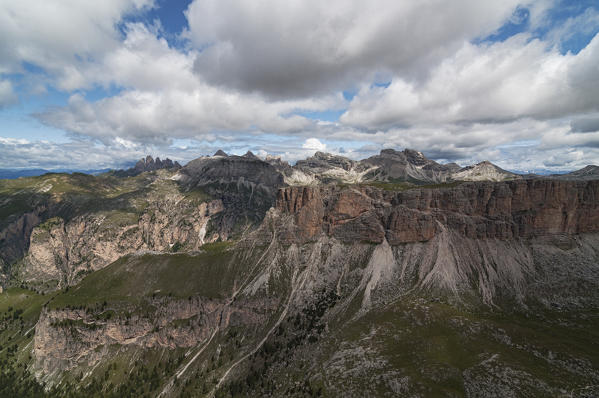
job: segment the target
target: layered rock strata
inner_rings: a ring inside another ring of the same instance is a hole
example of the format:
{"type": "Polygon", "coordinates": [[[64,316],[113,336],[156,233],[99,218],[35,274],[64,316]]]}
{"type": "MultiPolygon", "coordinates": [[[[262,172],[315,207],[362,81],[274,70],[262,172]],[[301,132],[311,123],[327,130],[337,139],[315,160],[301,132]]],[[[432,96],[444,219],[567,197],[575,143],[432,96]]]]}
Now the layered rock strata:
{"type": "Polygon", "coordinates": [[[494,182],[464,183],[454,188],[432,189],[414,189],[397,192],[386,191],[368,186],[344,187],[286,187],[279,191],[276,207],[279,211],[293,215],[294,223],[283,227],[280,234],[283,240],[290,242],[304,242],[316,239],[322,233],[332,236],[343,242],[363,241],[380,243],[385,240],[392,245],[430,240],[445,228],[472,239],[513,239],[565,234],[569,235],[599,231],[599,181],[560,181],[547,179],[494,182]]]}

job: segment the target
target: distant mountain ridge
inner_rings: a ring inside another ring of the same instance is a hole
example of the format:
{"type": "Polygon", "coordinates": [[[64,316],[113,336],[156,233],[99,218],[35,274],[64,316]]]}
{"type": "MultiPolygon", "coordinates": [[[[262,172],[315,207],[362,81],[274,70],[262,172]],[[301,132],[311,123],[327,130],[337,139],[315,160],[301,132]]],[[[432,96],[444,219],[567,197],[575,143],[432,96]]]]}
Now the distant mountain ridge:
{"type": "MultiPolygon", "coordinates": [[[[422,152],[411,149],[400,151],[392,149],[382,149],[379,154],[362,160],[353,160],[343,156],[318,151],[308,158],[297,161],[295,165],[291,165],[279,157],[269,156],[263,159],[249,151],[244,155],[229,155],[220,149],[212,156],[203,156],[190,162],[182,168],[176,177],[189,182],[193,180],[193,184],[206,185],[211,182],[229,180],[234,177],[274,189],[284,185],[295,186],[317,185],[332,183],[357,184],[362,183],[401,183],[417,185],[428,184],[439,184],[466,181],[505,181],[540,177],[533,174],[524,175],[505,170],[487,160],[474,165],[462,167],[455,163],[441,164],[425,156],[422,152]],[[226,170],[219,170],[223,166],[226,170]]],[[[599,166],[587,166],[586,168],[566,174],[548,176],[549,178],[570,179],[595,179],[599,174],[599,166]]]]}
{"type": "Polygon", "coordinates": [[[43,169],[0,169],[0,179],[15,179],[23,177],[34,177],[42,175],[49,173],[80,173],[93,175],[97,175],[106,172],[110,171],[110,169],[93,169],[89,170],[69,169],[57,169],[53,170],[43,169]]]}
{"type": "MultiPolygon", "coordinates": [[[[399,151],[392,149],[382,149],[379,154],[360,160],[353,160],[343,156],[318,151],[314,155],[302,160],[298,160],[294,166],[276,156],[268,155],[263,159],[249,151],[244,155],[229,155],[219,148],[212,156],[202,156],[189,162],[188,165],[200,159],[205,163],[221,158],[228,158],[230,163],[245,159],[250,159],[271,165],[276,173],[281,173],[285,185],[314,185],[333,182],[352,183],[380,182],[426,184],[446,183],[458,181],[502,181],[525,178],[546,178],[587,180],[599,178],[599,166],[589,165],[581,169],[561,174],[524,174],[505,170],[487,160],[473,165],[462,167],[455,163],[442,164],[426,157],[422,152],[412,149],[406,149],[399,151]]],[[[149,155],[137,161],[133,167],[119,170],[101,169],[85,170],[63,169],[58,170],[36,169],[0,169],[0,179],[10,179],[37,176],[49,173],[71,173],[76,172],[93,175],[109,172],[116,177],[131,177],[144,173],[163,169],[178,170],[186,168],[178,162],[167,158],[163,160],[149,155]]]]}
{"type": "Polygon", "coordinates": [[[591,180],[599,178],[599,166],[595,165],[589,165],[581,169],[569,173],[552,175],[549,177],[560,179],[572,179],[587,180],[591,180]]]}

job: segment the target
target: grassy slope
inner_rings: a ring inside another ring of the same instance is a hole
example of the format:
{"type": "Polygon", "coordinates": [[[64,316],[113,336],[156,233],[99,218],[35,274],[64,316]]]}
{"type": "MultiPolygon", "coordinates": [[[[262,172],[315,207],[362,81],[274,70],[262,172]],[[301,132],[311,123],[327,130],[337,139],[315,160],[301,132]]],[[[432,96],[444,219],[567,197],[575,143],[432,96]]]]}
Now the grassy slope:
{"type": "MultiPolygon", "coordinates": [[[[332,329],[320,334],[313,331],[321,326],[317,317],[313,323],[311,313],[298,324],[294,317],[286,321],[278,334],[298,337],[297,331],[307,327],[305,335],[297,341],[276,338],[243,366],[252,385],[232,384],[233,392],[262,394],[271,391],[293,396],[313,395],[338,396],[351,392],[374,396],[391,396],[398,391],[425,396],[465,396],[468,388],[466,376],[485,378],[500,386],[508,381],[501,379],[501,372],[509,368],[521,379],[518,385],[509,385],[518,395],[544,396],[546,387],[567,390],[593,384],[593,370],[599,368],[599,315],[595,312],[548,312],[514,313],[476,309],[467,310],[421,297],[409,297],[344,324],[331,324],[332,329]],[[265,375],[252,374],[252,366],[269,363],[265,375]],[[486,368],[481,364],[489,359],[495,368],[486,368]],[[398,380],[406,380],[401,384],[391,386],[398,380]],[[496,369],[496,376],[488,369],[496,369]]],[[[227,297],[244,264],[236,260],[225,242],[206,246],[206,251],[194,256],[180,254],[133,256],[124,258],[85,278],[79,285],[57,295],[48,305],[52,308],[108,301],[110,306],[120,302],[135,304],[141,299],[156,292],[182,298],[195,294],[217,298],[227,297]]],[[[108,381],[140,396],[160,390],[168,375],[172,375],[184,360],[182,350],[144,350],[114,347],[114,355],[94,371],[94,375],[83,380],[85,394],[101,396],[107,392],[101,387],[105,373],[108,381]]],[[[229,362],[238,357],[242,329],[218,336],[191,371],[180,390],[194,395],[211,390],[213,374],[219,375],[229,362]]],[[[23,309],[23,325],[18,321],[11,326],[12,334],[25,331],[36,319],[42,304],[51,298],[19,289],[11,289],[0,296],[0,313],[5,313],[9,306],[23,309]]],[[[27,362],[29,336],[21,336],[17,339],[21,361],[27,362]]],[[[64,388],[73,390],[78,381],[76,373],[69,378],[72,385],[64,388]]],[[[114,389],[113,393],[127,396],[124,390],[114,389]]],[[[5,342],[10,333],[4,332],[0,336],[5,342]]],[[[218,393],[227,394],[226,388],[218,393]]]]}
{"type": "Polygon", "coordinates": [[[225,298],[232,291],[234,279],[237,275],[235,268],[230,266],[235,252],[229,250],[230,242],[206,244],[204,250],[196,254],[154,254],[125,256],[106,267],[85,277],[81,283],[58,295],[50,303],[50,308],[58,308],[96,303],[103,300],[129,302],[136,302],[153,294],[185,298],[191,295],[199,295],[209,298],[225,298]]]}
{"type": "MultiPolygon", "coordinates": [[[[153,306],[148,304],[148,297],[162,295],[174,300],[187,298],[194,295],[215,299],[227,299],[248,270],[260,250],[256,251],[254,256],[244,257],[232,251],[230,242],[219,242],[205,245],[203,251],[194,255],[184,254],[151,254],[139,256],[127,256],[88,276],[78,285],[60,293],[49,304],[49,308],[79,307],[83,305],[92,310],[105,300],[110,311],[125,310],[144,311],[146,316],[152,316],[153,306]]],[[[96,381],[106,376],[105,386],[109,382],[118,387],[109,391],[116,396],[126,396],[132,391],[136,392],[131,396],[155,396],[191,356],[184,357],[185,352],[193,354],[194,350],[160,348],[156,349],[144,349],[134,346],[122,347],[109,347],[114,353],[103,362],[83,384],[86,392],[93,391],[101,396],[110,393],[105,387],[99,387],[96,381]],[[122,369],[129,369],[136,376],[132,379],[122,374],[122,369]]],[[[228,362],[241,355],[239,340],[232,337],[230,329],[217,335],[202,356],[189,370],[185,386],[175,385],[176,390],[181,388],[198,392],[210,390],[214,375],[219,375],[228,362]]],[[[73,390],[78,382],[78,370],[66,376],[73,390]]],[[[256,331],[238,330],[247,339],[256,331]]],[[[176,326],[179,321],[173,321],[171,325],[176,326]]],[[[181,325],[187,321],[180,320],[181,325]]]]}
{"type": "MultiPolygon", "coordinates": [[[[149,173],[144,173],[135,177],[120,178],[109,175],[95,176],[77,173],[72,174],[52,173],[34,177],[22,178],[11,180],[0,180],[0,225],[42,203],[53,203],[57,205],[62,205],[63,211],[59,215],[67,219],[82,212],[97,209],[104,209],[111,210],[116,209],[133,211],[138,210],[143,210],[149,195],[159,196],[175,192],[180,192],[176,182],[168,179],[169,171],[158,171],[149,173]]],[[[198,189],[184,194],[188,199],[198,203],[210,199],[208,195],[198,189]]]]}
{"type": "Polygon", "coordinates": [[[356,319],[342,323],[330,322],[324,329],[318,322],[306,327],[306,320],[291,319],[283,324],[282,330],[265,344],[271,348],[263,356],[254,358],[239,382],[226,386],[219,394],[227,397],[229,392],[249,392],[249,396],[267,395],[296,397],[305,396],[413,396],[436,397],[495,396],[568,396],[571,391],[597,392],[599,383],[599,313],[595,310],[561,312],[538,308],[527,312],[513,312],[485,307],[461,307],[420,296],[408,296],[356,319]],[[297,341],[298,334],[303,328],[309,337],[297,341]],[[252,374],[252,369],[258,369],[258,374],[252,374]]]}
{"type": "MultiPolygon", "coordinates": [[[[242,256],[235,257],[229,241],[205,245],[204,251],[193,255],[185,254],[150,254],[138,256],[127,256],[88,276],[78,285],[50,295],[38,295],[28,290],[12,288],[0,294],[0,319],[7,318],[2,324],[7,329],[0,331],[0,343],[4,349],[0,351],[3,372],[18,375],[15,384],[6,386],[6,391],[25,390],[32,392],[33,396],[40,396],[40,387],[25,370],[31,362],[32,335],[35,330],[30,330],[36,323],[43,305],[47,304],[49,309],[85,306],[93,310],[106,301],[110,311],[129,310],[146,311],[148,316],[155,309],[148,305],[149,297],[155,295],[167,296],[175,300],[197,295],[207,298],[225,299],[229,297],[239,279],[244,277],[243,270],[249,269],[242,256]],[[17,355],[6,356],[6,348],[15,344],[17,355]],[[16,310],[18,314],[13,321],[12,317],[16,310]]],[[[62,396],[68,391],[78,396],[153,396],[180,366],[185,357],[183,349],[152,349],[148,350],[133,346],[129,347],[114,346],[109,348],[112,354],[89,375],[82,379],[83,369],[68,373],[61,386],[44,394],[50,396],[62,396]],[[113,384],[110,394],[106,388],[109,382],[113,384]]],[[[215,354],[221,343],[226,344],[228,340],[227,334],[216,338],[214,346],[207,350],[208,359],[215,354]]],[[[224,352],[231,359],[236,353],[229,347],[224,352]]],[[[222,360],[217,366],[225,366],[222,360]]],[[[4,390],[0,386],[0,397],[4,390]]]]}
{"type": "MultiPolygon", "coordinates": [[[[486,368],[480,364],[493,358],[498,367],[509,367],[555,388],[571,389],[595,383],[592,375],[585,374],[584,369],[599,369],[599,318],[596,312],[563,313],[559,312],[542,312],[532,314],[461,310],[445,304],[412,297],[330,330],[330,334],[310,340],[308,335],[292,350],[276,357],[277,364],[271,366],[267,385],[293,390],[295,382],[302,383],[310,376],[309,389],[334,396],[353,388],[367,395],[393,394],[389,380],[382,377],[409,378],[406,387],[409,392],[430,396],[465,396],[464,372],[470,371],[485,376],[486,368]],[[358,352],[363,353],[342,361],[336,354],[343,351],[358,352]],[[573,370],[577,361],[582,364],[581,371],[573,370]]],[[[39,296],[23,289],[10,289],[0,296],[0,317],[4,328],[0,333],[0,360],[5,368],[17,372],[15,378],[25,380],[22,364],[28,362],[31,338],[26,332],[34,325],[44,302],[50,300],[50,309],[102,302],[136,304],[154,293],[182,298],[195,294],[215,298],[227,298],[244,267],[227,248],[226,243],[205,246],[205,252],[192,256],[183,254],[128,256],[85,278],[79,285],[52,296],[39,296]],[[17,344],[17,355],[9,355],[6,347],[17,344]],[[14,320],[15,310],[23,310],[14,320]]],[[[18,204],[17,199],[36,187],[52,184],[52,188],[44,194],[62,198],[72,195],[86,204],[134,198],[135,209],[144,209],[143,195],[150,189],[159,194],[171,192],[175,182],[162,181],[149,188],[143,176],[128,179],[132,186],[122,187],[110,177],[50,175],[26,179],[33,185],[17,180],[13,185],[0,180],[0,195],[12,197],[7,203],[18,204]]],[[[172,374],[182,355],[180,351],[123,351],[115,348],[115,356],[97,369],[96,374],[110,373],[110,382],[126,382],[130,391],[148,393],[144,385],[152,380],[152,371],[157,369],[164,374],[172,374]],[[139,363],[131,364],[131,357],[139,357],[139,363]]],[[[218,336],[207,355],[214,356],[222,352],[223,362],[235,356],[236,337],[218,336]]],[[[544,395],[540,387],[524,383],[513,387],[520,395],[544,395]]],[[[84,395],[92,396],[101,381],[94,378],[84,395]]],[[[413,187],[389,183],[381,188],[395,190],[413,187]]],[[[202,193],[186,194],[189,199],[202,201],[206,198],[202,193]]],[[[202,378],[207,369],[195,369],[194,377],[202,378]]],[[[188,390],[204,391],[204,383],[188,390]]],[[[216,358],[211,367],[224,366],[216,358]]],[[[276,344],[266,350],[281,350],[276,344]]],[[[271,352],[267,352],[259,358],[270,358],[271,352]]],[[[115,212],[117,221],[122,217],[115,212]]]]}

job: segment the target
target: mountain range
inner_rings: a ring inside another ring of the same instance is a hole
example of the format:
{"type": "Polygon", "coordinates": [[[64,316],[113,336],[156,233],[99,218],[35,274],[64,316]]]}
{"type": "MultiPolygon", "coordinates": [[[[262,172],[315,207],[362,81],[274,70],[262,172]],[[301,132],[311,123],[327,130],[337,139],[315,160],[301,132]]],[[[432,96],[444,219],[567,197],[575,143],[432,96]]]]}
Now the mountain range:
{"type": "MultiPolygon", "coordinates": [[[[377,155],[357,162],[342,156],[318,152],[310,158],[298,161],[293,167],[278,157],[267,155],[264,160],[287,174],[286,182],[292,184],[301,184],[321,177],[325,180],[341,180],[351,183],[372,180],[393,180],[410,181],[418,183],[427,182],[491,180],[499,181],[511,178],[516,178],[520,175],[527,177],[542,177],[535,174],[521,174],[504,170],[486,160],[475,165],[461,167],[455,163],[441,164],[426,158],[421,152],[409,149],[398,151],[391,149],[384,149],[377,155]],[[370,169],[371,173],[364,173],[370,169]]],[[[10,179],[43,175],[47,173],[80,173],[96,175],[108,172],[120,177],[134,176],[143,172],[171,168],[178,169],[182,167],[179,162],[166,158],[163,162],[159,157],[155,159],[148,155],[129,169],[112,170],[108,169],[86,170],[58,169],[54,170],[38,169],[0,169],[0,179],[10,179]]],[[[577,172],[582,173],[585,169],[592,179],[598,172],[596,166],[590,165],[577,172]]],[[[567,178],[572,173],[553,174],[544,171],[543,177],[558,177],[564,174],[567,178]]],[[[213,157],[229,157],[224,151],[218,150],[213,157]]],[[[262,160],[250,151],[243,156],[262,160]]]]}
{"type": "Polygon", "coordinates": [[[279,158],[229,155],[222,151],[195,159],[183,166],[169,160],[143,158],[131,169],[92,175],[55,173],[0,182],[0,396],[101,396],[224,397],[228,396],[327,397],[402,396],[419,397],[596,396],[599,376],[599,166],[590,166],[572,173],[551,176],[519,175],[485,162],[466,167],[434,162],[417,151],[384,149],[380,154],[360,161],[321,152],[291,165],[279,158]]]}
{"type": "Polygon", "coordinates": [[[20,169],[0,169],[0,179],[14,179],[22,177],[32,177],[50,173],[81,173],[95,175],[101,174],[110,171],[110,169],[88,169],[84,170],[72,169],[56,169],[52,170],[44,169],[34,169],[22,168],[20,169]]]}

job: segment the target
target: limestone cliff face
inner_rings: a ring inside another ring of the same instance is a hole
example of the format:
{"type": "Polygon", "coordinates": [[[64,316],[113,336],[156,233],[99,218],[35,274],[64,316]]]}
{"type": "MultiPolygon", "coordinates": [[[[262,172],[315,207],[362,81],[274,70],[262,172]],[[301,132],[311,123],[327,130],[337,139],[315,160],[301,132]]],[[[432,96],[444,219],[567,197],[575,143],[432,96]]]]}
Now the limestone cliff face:
{"type": "Polygon", "coordinates": [[[65,371],[77,366],[93,366],[107,356],[111,345],[129,346],[141,348],[161,348],[192,347],[209,338],[216,328],[225,329],[229,327],[242,326],[250,328],[266,322],[268,312],[276,303],[267,300],[241,301],[231,305],[224,300],[208,299],[196,296],[188,299],[175,299],[167,297],[148,299],[145,305],[149,312],[142,314],[136,306],[129,308],[130,312],[117,311],[113,308],[105,307],[82,309],[44,309],[36,326],[33,353],[35,359],[34,368],[39,375],[51,375],[55,370],[65,371]]]}
{"type": "Polygon", "coordinates": [[[281,212],[293,215],[294,223],[283,228],[280,235],[289,242],[303,242],[315,239],[319,234],[324,233],[345,242],[364,241],[380,243],[386,240],[392,245],[414,242],[429,241],[446,228],[469,238],[478,239],[500,239],[529,238],[550,235],[590,233],[599,231],[599,181],[561,181],[545,179],[500,182],[464,183],[454,188],[434,189],[415,189],[399,192],[391,192],[366,186],[348,188],[336,187],[286,187],[279,191],[276,208],[281,212]]]}
{"type": "Polygon", "coordinates": [[[86,273],[100,269],[123,256],[141,250],[168,251],[180,247],[186,250],[198,250],[205,242],[216,239],[218,235],[207,233],[208,223],[211,217],[224,209],[220,199],[195,205],[178,197],[167,197],[153,203],[140,215],[120,211],[92,213],[77,217],[67,222],[57,216],[34,228],[31,234],[28,253],[23,260],[19,270],[19,277],[26,282],[47,283],[42,289],[61,287],[78,282],[86,273]]]}
{"type": "Polygon", "coordinates": [[[0,230],[0,264],[5,263],[10,264],[22,256],[27,247],[27,243],[34,227],[38,225],[42,219],[42,214],[46,209],[42,206],[33,211],[25,213],[0,230]]]}
{"type": "MultiPolygon", "coordinates": [[[[222,150],[211,157],[203,157],[191,161],[172,178],[178,181],[181,187],[185,190],[200,188],[215,198],[222,199],[224,209],[218,216],[221,227],[230,234],[235,233],[235,230],[245,229],[249,224],[258,225],[262,220],[265,214],[275,201],[278,188],[284,185],[283,175],[273,165],[262,160],[250,153],[243,156],[227,156],[222,150]]],[[[223,237],[227,239],[230,235],[226,231],[223,237]]]]}

